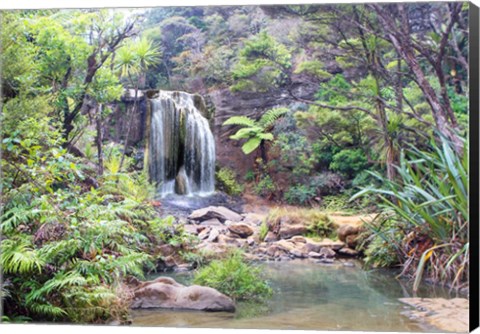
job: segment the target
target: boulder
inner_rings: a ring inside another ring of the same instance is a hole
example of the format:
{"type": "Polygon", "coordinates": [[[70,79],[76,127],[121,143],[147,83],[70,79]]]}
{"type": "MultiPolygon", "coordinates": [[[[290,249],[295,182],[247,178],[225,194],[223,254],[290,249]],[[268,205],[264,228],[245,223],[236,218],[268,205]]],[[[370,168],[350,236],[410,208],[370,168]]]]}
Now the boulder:
{"type": "Polygon", "coordinates": [[[305,237],[301,236],[295,236],[290,239],[289,240],[296,243],[306,243],[307,241],[305,237]]]}
{"type": "Polygon", "coordinates": [[[206,228],[202,230],[198,235],[198,236],[200,240],[204,240],[208,238],[210,234],[211,229],[210,228],[206,228]]]}
{"type": "Polygon", "coordinates": [[[359,230],[359,227],[346,224],[345,225],[341,225],[337,230],[337,235],[339,239],[339,240],[345,242],[348,235],[354,235],[358,234],[359,230]]]}
{"type": "Polygon", "coordinates": [[[309,252],[308,255],[308,257],[314,258],[316,259],[323,258],[323,255],[319,253],[315,252],[309,252]]]}
{"type": "Polygon", "coordinates": [[[211,230],[207,240],[209,242],[215,242],[220,234],[219,230],[215,228],[211,228],[213,229],[211,230]]]}
{"type": "Polygon", "coordinates": [[[235,222],[240,222],[243,218],[241,215],[227,208],[220,206],[210,206],[205,208],[204,208],[193,211],[188,218],[191,220],[204,222],[204,221],[216,218],[221,222],[226,222],[224,221],[228,220],[235,222]]]}
{"type": "Polygon", "coordinates": [[[192,234],[197,235],[199,231],[198,232],[197,226],[193,225],[192,225],[186,224],[188,225],[184,225],[184,227],[183,227],[186,232],[192,234]]]}
{"type": "Polygon", "coordinates": [[[202,226],[206,226],[210,227],[215,226],[224,226],[218,219],[214,218],[212,219],[206,220],[201,222],[200,225],[202,226]]]}
{"type": "Polygon", "coordinates": [[[294,236],[306,234],[307,230],[306,226],[302,224],[288,224],[282,223],[279,230],[278,235],[281,239],[289,239],[294,236]]]}
{"type": "Polygon", "coordinates": [[[348,247],[344,247],[339,250],[338,249],[338,254],[348,256],[356,256],[360,253],[359,252],[355,250],[348,247]]]}
{"type": "Polygon", "coordinates": [[[325,238],[319,243],[320,247],[325,247],[330,248],[336,250],[338,250],[345,246],[345,243],[340,241],[333,241],[329,239],[325,238]]]}
{"type": "Polygon", "coordinates": [[[323,247],[323,249],[322,247],[318,253],[324,258],[334,258],[336,254],[337,253],[330,248],[328,247],[323,247]]]}
{"type": "Polygon", "coordinates": [[[354,249],[357,247],[358,243],[358,235],[348,235],[345,241],[348,247],[354,249]]]}
{"type": "Polygon", "coordinates": [[[278,246],[276,247],[283,250],[287,252],[293,252],[291,251],[295,250],[295,244],[290,242],[286,240],[280,240],[276,242],[275,241],[274,245],[278,246]]]}
{"type": "Polygon", "coordinates": [[[172,279],[167,277],[160,277],[156,279],[157,280],[141,283],[133,292],[134,297],[130,308],[156,308],[179,309],[209,311],[218,311],[235,312],[235,305],[232,299],[216,290],[212,288],[195,285],[191,286],[185,286],[178,283],[172,279]]]}
{"type": "Polygon", "coordinates": [[[253,235],[254,231],[253,230],[250,226],[244,223],[236,223],[229,226],[228,225],[228,230],[232,233],[233,233],[241,237],[242,238],[246,238],[252,235],[253,235]]]}
{"type": "Polygon", "coordinates": [[[276,234],[270,231],[269,231],[264,239],[265,242],[273,242],[278,240],[278,238],[276,234]]]}
{"type": "Polygon", "coordinates": [[[226,244],[230,245],[239,246],[237,239],[221,234],[217,237],[218,243],[222,244],[226,244]]]}

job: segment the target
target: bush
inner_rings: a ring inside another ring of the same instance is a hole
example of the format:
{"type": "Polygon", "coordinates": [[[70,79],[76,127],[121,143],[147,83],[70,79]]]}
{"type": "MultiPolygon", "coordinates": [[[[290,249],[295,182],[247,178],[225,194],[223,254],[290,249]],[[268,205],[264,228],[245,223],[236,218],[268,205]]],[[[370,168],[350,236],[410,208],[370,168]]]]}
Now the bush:
{"type": "Polygon", "coordinates": [[[262,273],[261,268],[247,263],[243,260],[242,255],[239,251],[234,251],[228,255],[226,259],[213,261],[207,266],[202,268],[195,273],[194,280],[195,284],[211,287],[229,296],[235,300],[239,300],[260,301],[271,296],[272,290],[266,281],[262,277],[262,273]]]}
{"type": "Polygon", "coordinates": [[[468,166],[468,148],[465,144],[462,157],[455,153],[452,143],[443,138],[439,146],[434,139],[431,143],[431,151],[425,152],[412,147],[401,154],[400,164],[397,168],[398,178],[392,181],[379,174],[371,173],[383,183],[382,188],[374,187],[365,188],[353,197],[376,194],[382,207],[386,222],[372,229],[375,234],[390,244],[397,245],[396,250],[404,266],[404,273],[414,273],[415,278],[414,289],[415,291],[425,271],[431,281],[447,283],[458,288],[468,283],[469,252],[468,229],[468,191],[469,187],[468,166]],[[398,232],[404,237],[398,242],[398,232]]]}
{"type": "Polygon", "coordinates": [[[330,169],[343,174],[350,178],[352,178],[358,173],[367,168],[367,159],[365,153],[362,149],[345,149],[333,155],[333,160],[330,165],[330,169]]]}
{"type": "Polygon", "coordinates": [[[253,182],[255,179],[255,174],[252,170],[248,170],[245,175],[244,178],[245,181],[248,182],[253,182]]]}
{"type": "Polygon", "coordinates": [[[272,196],[275,193],[276,189],[275,185],[270,175],[264,175],[258,183],[254,188],[255,193],[261,196],[266,197],[272,196]]]}
{"type": "Polygon", "coordinates": [[[284,198],[287,203],[292,204],[308,205],[313,200],[316,195],[315,189],[308,187],[305,185],[296,185],[289,188],[284,194],[284,198]]]}
{"type": "Polygon", "coordinates": [[[239,184],[236,180],[235,172],[228,168],[223,167],[216,173],[216,177],[219,184],[219,188],[226,192],[228,194],[234,196],[238,196],[244,191],[244,187],[239,184]]]}

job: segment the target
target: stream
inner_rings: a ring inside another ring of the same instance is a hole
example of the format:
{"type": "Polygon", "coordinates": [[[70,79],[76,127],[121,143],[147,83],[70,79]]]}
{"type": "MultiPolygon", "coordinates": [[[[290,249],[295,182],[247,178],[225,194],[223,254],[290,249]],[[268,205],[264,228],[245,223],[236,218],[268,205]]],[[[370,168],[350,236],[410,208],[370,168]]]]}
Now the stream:
{"type": "MultiPolygon", "coordinates": [[[[132,320],[134,326],[188,327],[219,328],[284,329],[362,331],[395,331],[436,332],[435,328],[410,319],[402,314],[408,307],[399,302],[398,298],[414,296],[411,291],[411,283],[397,280],[392,270],[380,270],[366,271],[362,269],[360,262],[348,261],[349,267],[340,262],[330,265],[316,264],[306,261],[296,260],[287,262],[268,262],[260,264],[264,269],[265,276],[274,290],[273,296],[264,304],[255,304],[244,302],[237,302],[237,311],[233,313],[214,313],[158,309],[132,310],[132,320]]],[[[447,289],[424,284],[417,293],[416,297],[452,297],[447,289]]],[[[182,284],[191,284],[191,273],[178,273],[169,275],[182,284]]]]}

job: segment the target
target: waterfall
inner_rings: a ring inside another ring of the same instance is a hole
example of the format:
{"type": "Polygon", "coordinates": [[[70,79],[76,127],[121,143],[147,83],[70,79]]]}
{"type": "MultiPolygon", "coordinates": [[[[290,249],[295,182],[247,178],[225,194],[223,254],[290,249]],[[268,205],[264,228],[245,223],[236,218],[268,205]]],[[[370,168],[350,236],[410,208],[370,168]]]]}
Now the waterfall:
{"type": "Polygon", "coordinates": [[[199,102],[204,109],[205,104],[199,95],[194,95],[183,92],[160,91],[156,98],[150,99],[151,111],[151,121],[149,149],[149,172],[151,180],[158,185],[158,192],[162,197],[174,193],[184,195],[208,195],[214,192],[215,148],[214,138],[207,120],[199,109],[199,102]]]}

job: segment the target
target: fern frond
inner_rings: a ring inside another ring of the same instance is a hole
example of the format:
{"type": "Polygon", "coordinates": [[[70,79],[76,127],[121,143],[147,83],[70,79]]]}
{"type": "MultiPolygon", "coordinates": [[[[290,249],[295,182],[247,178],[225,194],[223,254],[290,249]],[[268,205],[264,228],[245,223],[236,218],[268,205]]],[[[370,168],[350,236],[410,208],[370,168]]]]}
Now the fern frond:
{"type": "Polygon", "coordinates": [[[223,124],[223,126],[228,125],[237,125],[245,127],[252,127],[256,125],[256,124],[255,120],[245,116],[233,116],[226,120],[223,124]]]}
{"type": "Polygon", "coordinates": [[[285,107],[281,107],[279,108],[274,108],[269,110],[264,114],[262,116],[259,121],[259,123],[265,131],[266,130],[267,130],[273,126],[276,120],[280,118],[286,114],[289,110],[289,109],[285,107]]]}
{"type": "Polygon", "coordinates": [[[0,249],[1,254],[0,257],[0,263],[4,273],[21,273],[19,274],[31,273],[35,271],[41,272],[43,265],[44,267],[45,262],[33,248],[33,246],[30,241],[25,238],[14,238],[10,239],[6,239],[1,242],[0,249]]]}
{"type": "Polygon", "coordinates": [[[248,155],[249,154],[253,152],[256,148],[258,148],[262,140],[258,137],[253,137],[243,144],[242,149],[243,152],[248,155]]]}

